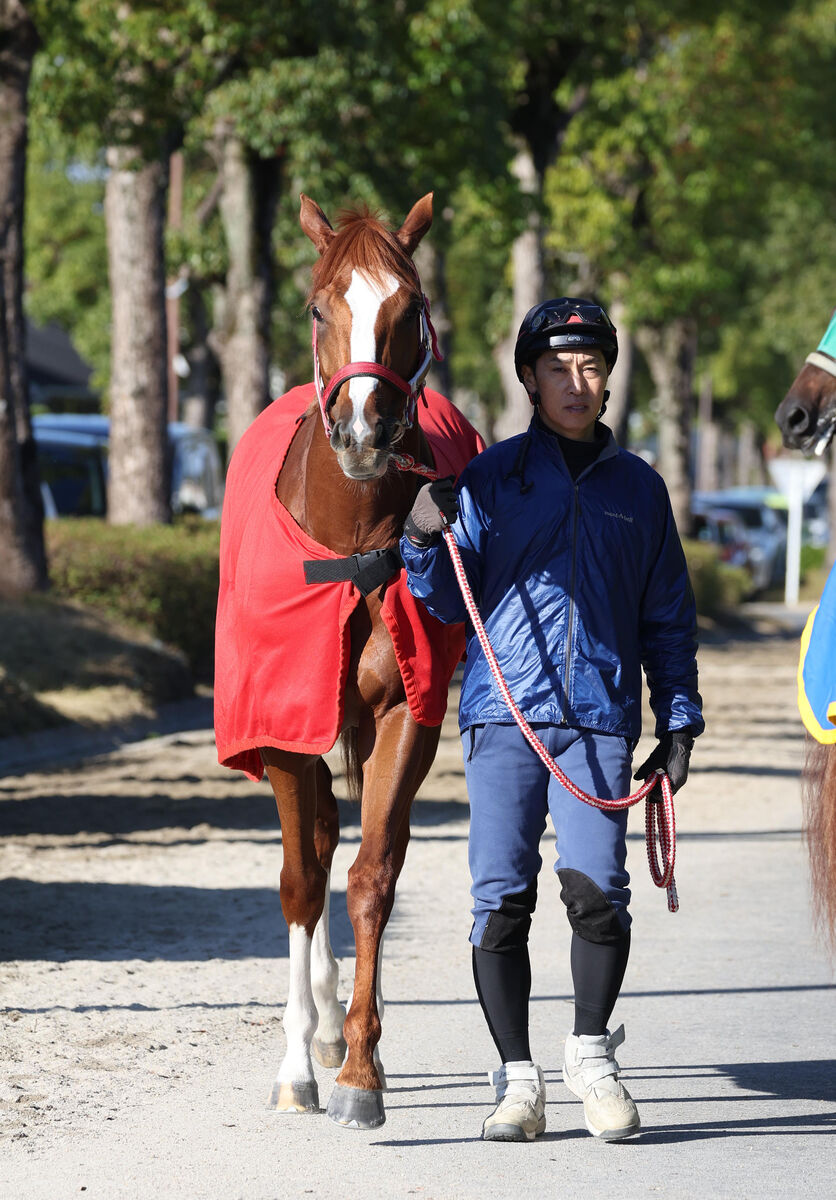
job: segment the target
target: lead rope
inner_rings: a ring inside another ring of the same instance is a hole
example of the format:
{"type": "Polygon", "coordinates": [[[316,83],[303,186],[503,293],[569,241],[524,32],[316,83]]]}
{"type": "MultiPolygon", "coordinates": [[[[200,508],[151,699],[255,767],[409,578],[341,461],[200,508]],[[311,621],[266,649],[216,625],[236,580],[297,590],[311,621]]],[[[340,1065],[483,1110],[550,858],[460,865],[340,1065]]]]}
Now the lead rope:
{"type": "MultiPolygon", "coordinates": [[[[451,528],[446,522],[442,532],[449,551],[454,571],[468,614],[499,690],[523,735],[553,776],[578,800],[604,811],[619,811],[631,807],[646,798],[645,826],[647,859],[652,880],[657,887],[666,889],[668,911],[678,912],[679,904],[674,875],[676,847],[676,833],[672,786],[666,773],[659,768],[633,794],[615,799],[606,799],[592,796],[575,785],[561,769],[528,723],[512,696],[488,638],[472,593],[451,528]],[[650,796],[657,784],[661,787],[662,801],[651,801],[650,796]],[[663,858],[661,866],[657,852],[657,841],[663,858]]],[[[398,470],[415,472],[431,480],[440,478],[436,471],[407,454],[391,454],[392,459],[398,470]]]]}
{"type": "Polygon", "coordinates": [[[646,848],[650,873],[655,886],[666,889],[668,910],[675,913],[679,906],[674,876],[676,837],[672,787],[668,775],[659,769],[642,784],[636,792],[618,799],[607,799],[591,796],[575,785],[558,765],[529,724],[512,697],[485,630],[471,591],[452,530],[447,525],[442,532],[449,551],[458,584],[469,616],[499,690],[523,735],[553,776],[578,800],[604,811],[618,811],[631,807],[646,797],[646,848]],[[650,796],[658,782],[663,796],[661,803],[651,801],[650,796]],[[663,865],[658,862],[657,839],[661,849],[663,865]]]}

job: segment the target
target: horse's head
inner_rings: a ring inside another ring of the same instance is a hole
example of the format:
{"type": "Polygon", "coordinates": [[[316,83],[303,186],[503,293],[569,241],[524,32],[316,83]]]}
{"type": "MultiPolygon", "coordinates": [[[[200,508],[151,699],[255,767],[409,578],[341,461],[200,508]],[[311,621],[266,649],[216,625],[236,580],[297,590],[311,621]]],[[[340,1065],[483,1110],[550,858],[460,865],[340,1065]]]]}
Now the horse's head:
{"type": "Polygon", "coordinates": [[[309,299],[314,325],[314,368],[326,429],[345,475],[359,481],[385,475],[393,448],[413,421],[416,397],[429,367],[429,335],[424,300],[411,255],[432,223],[432,194],[417,201],[398,231],[390,231],[369,213],[345,213],[335,230],[322,211],[308,196],[301,196],[300,225],[318,251],[309,299]]]}
{"type": "Polygon", "coordinates": [[[836,429],[836,374],[812,361],[816,356],[811,354],[776,411],[775,419],[782,433],[785,446],[802,450],[806,454],[823,454],[829,444],[836,429]]]}

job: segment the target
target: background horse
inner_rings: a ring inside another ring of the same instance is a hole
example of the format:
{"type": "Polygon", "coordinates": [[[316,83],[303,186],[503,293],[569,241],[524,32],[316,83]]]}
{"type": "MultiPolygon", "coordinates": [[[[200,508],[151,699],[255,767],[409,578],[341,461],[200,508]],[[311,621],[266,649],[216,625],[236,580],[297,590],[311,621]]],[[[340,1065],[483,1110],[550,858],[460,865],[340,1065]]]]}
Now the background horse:
{"type": "Polygon", "coordinates": [[[284,1020],[287,1048],[268,1103],[282,1113],[320,1111],[310,1052],[325,1066],[342,1066],[329,1101],[327,1114],[340,1124],[373,1129],[385,1120],[381,1091],[385,1085],[376,1049],[381,1030],[380,947],[409,840],[409,807],[435,756],[450,677],[464,647],[463,626],[443,627],[407,592],[399,558],[393,552],[422,479],[420,465],[456,475],[484,443],[450,402],[423,386],[435,341],[412,255],[433,220],[431,194],[414,205],[400,229],[393,233],[368,214],[345,214],[336,231],[313,200],[302,196],[300,223],[319,253],[311,290],[315,383],[294,389],[262,413],[242,438],[230,464],[221,533],[221,579],[216,640],[216,735],[220,761],[258,778],[265,769],[275,795],[282,831],[281,905],[289,927],[290,985],[284,1020]],[[328,767],[321,756],[343,737],[350,791],[361,795],[362,844],[348,876],[347,905],[357,946],[354,989],[347,1017],[337,998],[338,971],[328,939],[329,874],[338,835],[338,813],[328,767]]]}
{"type": "MultiPolygon", "coordinates": [[[[827,716],[828,698],[836,698],[836,639],[832,637],[833,621],[830,598],[836,588],[835,566],[827,583],[820,608],[811,618],[802,641],[802,660],[800,666],[800,706],[810,735],[803,777],[805,824],[810,858],[814,911],[832,944],[836,944],[836,726],[831,727],[827,716]],[[805,694],[805,663],[811,638],[815,639],[810,654],[811,667],[815,658],[826,667],[825,691],[819,690],[813,704],[820,709],[817,718],[805,694]]],[[[826,451],[836,429],[836,317],[835,313],[816,351],[809,355],[775,414],[785,446],[820,455],[826,451]]]]}

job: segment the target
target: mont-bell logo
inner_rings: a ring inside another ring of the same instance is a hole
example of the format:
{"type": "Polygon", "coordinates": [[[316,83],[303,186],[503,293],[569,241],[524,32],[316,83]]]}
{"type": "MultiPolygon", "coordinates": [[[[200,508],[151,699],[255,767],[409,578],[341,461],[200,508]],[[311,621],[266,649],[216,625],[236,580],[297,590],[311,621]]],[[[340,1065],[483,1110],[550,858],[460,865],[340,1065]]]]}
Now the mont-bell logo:
{"type": "Polygon", "coordinates": [[[605,515],[631,523],[633,522],[633,516],[620,512],[612,510],[605,510],[605,515]]]}

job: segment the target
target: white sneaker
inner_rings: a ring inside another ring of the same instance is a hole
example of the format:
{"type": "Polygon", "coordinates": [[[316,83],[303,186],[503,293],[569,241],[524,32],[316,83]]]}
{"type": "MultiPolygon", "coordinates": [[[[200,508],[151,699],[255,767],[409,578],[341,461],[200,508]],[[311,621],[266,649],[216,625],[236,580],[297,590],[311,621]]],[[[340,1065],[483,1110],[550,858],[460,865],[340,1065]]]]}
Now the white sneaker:
{"type": "Polygon", "coordinates": [[[635,1103],[618,1078],[619,1067],[614,1055],[615,1048],[623,1043],[625,1036],[623,1024],[614,1032],[596,1036],[571,1034],[566,1038],[563,1078],[570,1090],[583,1101],[586,1126],[592,1135],[607,1140],[617,1140],[629,1137],[639,1132],[641,1124],[635,1103]]]}
{"type": "Polygon", "coordinates": [[[513,1141],[531,1141],[545,1130],[546,1124],[544,1112],[546,1099],[544,1076],[539,1066],[528,1060],[505,1063],[498,1072],[489,1073],[488,1080],[496,1087],[497,1108],[483,1123],[482,1136],[484,1140],[513,1141]]]}

